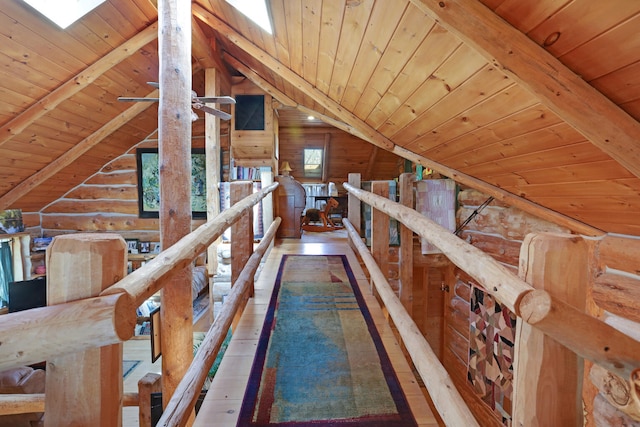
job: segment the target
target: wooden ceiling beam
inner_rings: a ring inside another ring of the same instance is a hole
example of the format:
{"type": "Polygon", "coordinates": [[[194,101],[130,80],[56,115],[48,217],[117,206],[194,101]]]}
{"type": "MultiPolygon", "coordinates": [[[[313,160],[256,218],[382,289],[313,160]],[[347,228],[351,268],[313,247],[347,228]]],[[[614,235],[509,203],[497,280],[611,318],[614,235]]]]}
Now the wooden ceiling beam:
{"type": "Polygon", "coordinates": [[[297,103],[270,83],[257,74],[256,72],[233,56],[226,52],[222,54],[224,60],[235,69],[241,73],[253,83],[265,92],[270,95],[282,104],[289,107],[297,107],[297,103]]]}
{"type": "MultiPolygon", "coordinates": [[[[0,198],[0,210],[6,209],[13,203],[66,167],[70,165],[85,153],[128,122],[154,104],[150,102],[139,102],[118,115],[95,132],[77,144],[72,148],[40,170],[14,187],[0,198]]],[[[146,97],[157,98],[159,95],[159,90],[155,90],[146,97]]]]}
{"type": "Polygon", "coordinates": [[[637,145],[640,140],[640,123],[573,72],[552,55],[477,0],[410,0],[413,4],[486,58],[495,66],[539,98],[542,103],[634,175],[640,178],[640,150],[637,145]]]}
{"type": "Polygon", "coordinates": [[[249,67],[236,58],[225,52],[223,55],[223,59],[257,86],[272,96],[283,105],[289,107],[293,107],[306,114],[312,115],[324,122],[336,128],[351,134],[364,140],[368,141],[364,134],[357,129],[345,123],[327,116],[298,103],[282,92],[270,83],[264,79],[249,67]]]}
{"type": "Polygon", "coordinates": [[[337,117],[341,117],[348,125],[352,126],[367,137],[368,142],[387,150],[392,150],[396,144],[372,128],[352,113],[330,98],[276,59],[256,46],[217,17],[197,4],[193,4],[193,12],[196,17],[212,28],[222,36],[270,69],[296,88],[337,117]]]}
{"type": "Polygon", "coordinates": [[[53,110],[60,104],[85,88],[110,69],[132,55],[144,46],[158,37],[158,23],[153,23],[85,69],[39,100],[13,119],[0,128],[0,147],[20,133],[38,119],[53,110]]]}
{"type": "Polygon", "coordinates": [[[222,78],[224,87],[231,87],[231,78],[227,68],[211,45],[211,43],[200,26],[195,17],[192,17],[192,56],[199,65],[199,69],[207,69],[214,68],[219,71],[218,75],[222,78]]]}
{"type": "Polygon", "coordinates": [[[462,184],[475,189],[495,198],[500,201],[529,213],[543,219],[568,228],[574,232],[588,236],[604,236],[604,232],[574,219],[513,194],[500,188],[431,160],[398,146],[396,146],[392,152],[397,155],[413,162],[432,169],[437,172],[462,184]]]}
{"type": "MultiPolygon", "coordinates": [[[[366,128],[359,126],[363,122],[356,118],[345,124],[352,129],[342,129],[401,157],[430,168],[462,184],[486,193],[503,202],[546,220],[564,226],[580,234],[592,236],[602,236],[604,232],[574,219],[551,210],[501,189],[495,186],[447,167],[394,144],[389,140],[365,124],[366,128]],[[391,148],[379,142],[385,140],[392,144],[391,148]]],[[[350,119],[353,115],[340,106],[331,108],[323,103],[325,96],[316,90],[312,86],[283,65],[249,42],[219,19],[200,7],[194,4],[194,14],[222,35],[269,68],[337,116],[343,118],[347,112],[350,119]]],[[[248,67],[239,67],[240,61],[236,60],[234,68],[243,73],[249,71],[248,67]]],[[[251,70],[251,78],[257,81],[264,80],[251,70]]],[[[231,64],[230,56],[225,55],[223,59],[231,64]]]]}

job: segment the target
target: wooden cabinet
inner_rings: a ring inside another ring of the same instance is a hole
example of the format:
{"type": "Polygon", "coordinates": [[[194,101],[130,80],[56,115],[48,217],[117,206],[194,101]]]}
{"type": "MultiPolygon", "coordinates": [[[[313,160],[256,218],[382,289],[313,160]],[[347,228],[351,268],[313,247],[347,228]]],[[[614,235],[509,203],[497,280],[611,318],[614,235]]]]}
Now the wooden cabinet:
{"type": "Polygon", "coordinates": [[[299,182],[288,176],[276,176],[275,179],[280,185],[275,192],[274,200],[276,216],[281,217],[282,221],[276,234],[277,238],[301,238],[301,217],[305,207],[305,190],[299,182]]]}

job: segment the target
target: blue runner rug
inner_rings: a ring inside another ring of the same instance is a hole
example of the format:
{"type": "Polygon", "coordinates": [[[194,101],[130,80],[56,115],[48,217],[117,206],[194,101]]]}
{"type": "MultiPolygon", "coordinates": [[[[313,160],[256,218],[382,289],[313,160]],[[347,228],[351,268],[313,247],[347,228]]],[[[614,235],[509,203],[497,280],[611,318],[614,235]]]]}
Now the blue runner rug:
{"type": "Polygon", "coordinates": [[[323,256],[285,255],[280,266],[238,421],[238,426],[364,426],[417,426],[399,383],[345,256],[341,255],[323,256]]]}

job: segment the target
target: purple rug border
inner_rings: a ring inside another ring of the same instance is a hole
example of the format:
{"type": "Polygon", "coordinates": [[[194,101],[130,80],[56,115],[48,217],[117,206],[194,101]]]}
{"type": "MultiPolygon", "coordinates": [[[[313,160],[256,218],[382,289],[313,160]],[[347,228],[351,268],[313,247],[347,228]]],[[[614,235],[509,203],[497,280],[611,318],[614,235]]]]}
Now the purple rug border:
{"type": "Polygon", "coordinates": [[[323,255],[285,254],[282,258],[276,278],[262,330],[260,336],[246,391],[243,400],[236,427],[277,427],[281,426],[300,427],[312,426],[341,427],[351,426],[372,427],[412,427],[417,425],[400,384],[371,315],[365,303],[364,299],[348,261],[346,255],[323,255]],[[313,256],[340,257],[346,272],[355,297],[364,318],[380,359],[381,367],[394,402],[398,410],[398,415],[390,419],[390,417],[379,416],[366,420],[362,418],[338,420],[317,420],[311,421],[258,424],[251,421],[257,398],[268,346],[273,326],[284,266],[290,256],[313,256]]]}

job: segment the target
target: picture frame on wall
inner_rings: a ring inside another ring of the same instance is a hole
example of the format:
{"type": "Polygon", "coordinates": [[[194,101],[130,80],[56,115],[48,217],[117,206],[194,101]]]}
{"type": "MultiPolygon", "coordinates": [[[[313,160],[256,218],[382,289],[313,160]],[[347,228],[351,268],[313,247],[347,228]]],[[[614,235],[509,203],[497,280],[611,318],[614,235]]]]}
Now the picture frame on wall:
{"type": "Polygon", "coordinates": [[[139,239],[125,239],[125,241],[127,245],[128,253],[131,254],[136,254],[140,253],[138,251],[139,239]]]}
{"type": "Polygon", "coordinates": [[[151,344],[151,360],[153,364],[162,354],[161,349],[160,310],[161,306],[156,308],[150,314],[150,338],[151,344]]]}
{"type": "Polygon", "coordinates": [[[141,253],[150,253],[150,242],[146,241],[141,241],[139,245],[140,254],[141,253]]]}
{"type": "MultiPolygon", "coordinates": [[[[157,148],[138,148],[136,151],[138,194],[139,218],[159,218],[160,200],[159,154],[157,148]]],[[[192,218],[206,218],[207,205],[206,204],[206,159],[205,150],[200,148],[195,148],[191,150],[192,169],[191,192],[192,218]]]]}

